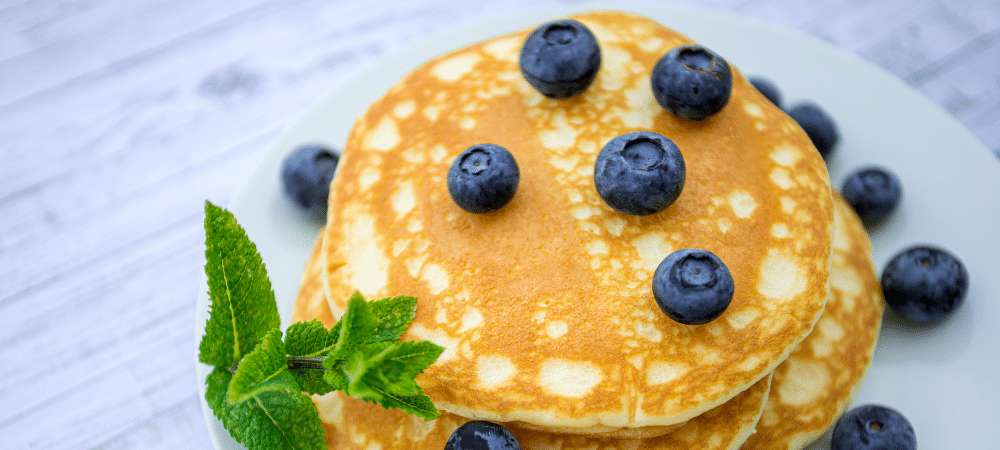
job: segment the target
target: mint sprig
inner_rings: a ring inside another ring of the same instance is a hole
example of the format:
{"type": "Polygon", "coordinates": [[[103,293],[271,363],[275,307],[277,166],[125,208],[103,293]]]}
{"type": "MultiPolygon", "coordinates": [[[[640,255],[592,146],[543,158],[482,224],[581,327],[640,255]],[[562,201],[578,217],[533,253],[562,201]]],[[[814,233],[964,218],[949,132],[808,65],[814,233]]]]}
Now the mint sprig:
{"type": "Polygon", "coordinates": [[[233,215],[224,209],[205,202],[206,270],[211,305],[205,333],[199,346],[199,360],[215,367],[207,379],[206,399],[214,414],[235,439],[251,450],[277,449],[300,450],[325,449],[325,440],[318,412],[308,394],[324,394],[337,389],[359,399],[398,409],[428,420],[439,417],[440,413],[414,379],[439,357],[444,348],[427,341],[399,341],[415,315],[417,301],[412,297],[392,297],[370,302],[357,293],[352,296],[340,321],[328,330],[317,320],[295,323],[282,335],[275,297],[259,253],[233,215]]]}

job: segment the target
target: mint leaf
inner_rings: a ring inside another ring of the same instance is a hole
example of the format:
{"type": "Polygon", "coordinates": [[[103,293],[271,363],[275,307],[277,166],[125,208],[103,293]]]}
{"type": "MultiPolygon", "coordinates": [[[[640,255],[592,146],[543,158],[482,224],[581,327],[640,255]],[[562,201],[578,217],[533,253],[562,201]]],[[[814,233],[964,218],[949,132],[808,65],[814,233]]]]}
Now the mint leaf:
{"type": "Polygon", "coordinates": [[[422,393],[422,389],[412,380],[393,380],[385,378],[383,373],[378,371],[366,370],[372,368],[359,359],[355,359],[348,363],[348,371],[356,373],[358,368],[363,365],[361,377],[355,378],[348,375],[351,381],[345,392],[351,396],[372,403],[378,404],[385,408],[395,408],[422,418],[426,420],[432,420],[438,418],[440,414],[429,397],[422,393]],[[356,363],[362,362],[360,366],[356,363]]]}
{"type": "Polygon", "coordinates": [[[325,374],[329,371],[325,370],[318,370],[314,367],[305,367],[291,362],[288,373],[292,376],[302,391],[312,395],[322,395],[337,390],[334,386],[325,379],[325,374]]]}
{"type": "Polygon", "coordinates": [[[416,416],[428,421],[439,418],[441,414],[432,401],[427,395],[421,394],[413,396],[396,396],[387,393],[378,403],[384,408],[395,408],[416,416]]]}
{"type": "Polygon", "coordinates": [[[282,334],[280,330],[274,329],[265,335],[261,342],[248,354],[244,358],[238,367],[229,386],[227,398],[230,405],[242,403],[266,391],[284,391],[298,393],[301,389],[294,376],[289,372],[286,358],[285,347],[281,340],[282,334]]]}
{"type": "Polygon", "coordinates": [[[250,450],[326,450],[324,431],[316,407],[309,397],[300,393],[292,393],[281,391],[263,392],[238,405],[230,405],[227,400],[227,392],[233,376],[228,370],[216,367],[207,378],[206,400],[215,415],[235,439],[250,450]]]}
{"type": "Polygon", "coordinates": [[[369,303],[356,291],[349,300],[343,316],[331,330],[337,336],[334,347],[323,361],[323,366],[329,369],[323,375],[324,381],[334,389],[350,394],[349,389],[351,379],[345,370],[346,365],[353,361],[352,366],[364,367],[363,358],[357,349],[373,337],[379,324],[378,320],[371,311],[369,303]]]}
{"type": "Polygon", "coordinates": [[[340,328],[337,340],[323,364],[328,370],[324,374],[324,380],[335,389],[343,391],[352,397],[379,404],[387,408],[396,408],[429,420],[439,417],[440,413],[413,379],[429,366],[443,351],[442,347],[427,341],[395,342],[403,333],[415,314],[416,299],[409,297],[393,297],[369,303],[356,292],[349,300],[344,314],[339,322],[340,328]]]}
{"type": "Polygon", "coordinates": [[[379,322],[372,312],[369,303],[356,291],[348,301],[344,314],[339,321],[340,327],[337,341],[332,353],[333,359],[345,359],[354,349],[368,342],[375,335],[379,322]]]}
{"type": "Polygon", "coordinates": [[[333,349],[338,340],[341,322],[337,323],[334,327],[328,330],[318,318],[308,322],[297,322],[288,328],[285,339],[285,350],[288,355],[306,357],[318,356],[333,349]]]}
{"type": "Polygon", "coordinates": [[[206,257],[205,269],[209,290],[210,310],[205,333],[199,345],[199,360],[214,367],[230,367],[241,360],[269,330],[280,327],[280,319],[275,298],[264,265],[256,248],[231,213],[206,201],[205,205],[206,257]]]}
{"type": "Polygon", "coordinates": [[[417,304],[417,298],[406,296],[398,296],[378,300],[370,303],[372,314],[380,321],[371,340],[376,341],[397,341],[403,334],[415,316],[417,304]]]}
{"type": "Polygon", "coordinates": [[[428,420],[436,418],[441,415],[414,380],[425,368],[436,360],[443,350],[440,346],[427,341],[407,341],[400,342],[373,344],[362,349],[367,352],[364,371],[358,379],[353,379],[348,391],[349,395],[375,402],[387,408],[397,408],[428,420]]]}
{"type": "Polygon", "coordinates": [[[336,323],[330,330],[326,329],[322,322],[315,320],[307,322],[300,322],[293,324],[288,328],[285,339],[285,351],[290,357],[288,361],[289,370],[303,390],[308,393],[321,395],[333,391],[334,387],[325,380],[322,364],[322,356],[330,352],[336,343],[339,337],[341,322],[336,323]]]}
{"type": "Polygon", "coordinates": [[[415,377],[421,373],[440,356],[444,349],[430,341],[404,341],[402,342],[394,342],[378,353],[369,357],[367,362],[374,368],[369,373],[373,376],[392,384],[400,383],[404,381],[412,382],[415,377]]]}

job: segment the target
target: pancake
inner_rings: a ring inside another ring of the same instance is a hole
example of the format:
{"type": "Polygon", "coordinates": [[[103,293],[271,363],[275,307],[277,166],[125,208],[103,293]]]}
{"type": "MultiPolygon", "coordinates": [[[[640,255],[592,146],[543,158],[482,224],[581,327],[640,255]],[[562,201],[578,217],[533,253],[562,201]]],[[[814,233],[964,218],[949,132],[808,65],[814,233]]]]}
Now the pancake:
{"type": "MultiPolygon", "coordinates": [[[[774,372],[762,419],[756,425],[756,431],[741,447],[745,450],[790,450],[803,448],[823,434],[848,407],[870,364],[879,332],[884,308],[866,231],[854,212],[839,195],[835,195],[835,227],[831,276],[831,293],[817,326],[774,372]]],[[[345,397],[337,399],[315,399],[328,421],[324,425],[332,441],[344,441],[349,430],[365,429],[362,425],[345,423],[353,419],[358,422],[384,415],[394,423],[394,427],[414,427],[425,429],[420,420],[407,420],[404,414],[378,411],[375,407],[345,397]],[[360,413],[356,418],[330,413],[346,401],[360,413]],[[330,417],[337,417],[338,422],[332,424],[330,417]]],[[[294,311],[294,321],[320,318],[329,328],[336,321],[329,309],[322,291],[320,247],[317,242],[305,271],[294,311]]],[[[652,448],[653,440],[622,441],[557,435],[513,427],[525,448],[594,448],[592,444],[599,443],[598,448],[652,448]]],[[[694,435],[701,430],[723,430],[727,428],[705,422],[711,417],[725,417],[725,423],[747,423],[753,425],[756,415],[744,416],[743,422],[737,421],[724,411],[731,403],[741,401],[737,398],[689,422],[676,433],[660,440],[664,448],[683,448],[679,442],[720,442],[725,439],[721,435],[714,439],[694,435]]],[[[452,430],[468,419],[448,414],[436,426],[444,429],[417,441],[427,446],[414,447],[415,442],[401,448],[441,448],[452,430]]],[[[419,433],[403,429],[381,448],[400,448],[397,439],[419,433]]],[[[733,442],[742,436],[732,433],[733,442]]],[[[361,443],[371,443],[366,437],[361,443]]]]}
{"type": "MultiPolygon", "coordinates": [[[[620,439],[570,434],[557,434],[523,427],[516,424],[504,424],[518,439],[523,449],[593,450],[598,449],[670,449],[733,450],[739,448],[752,432],[761,415],[771,383],[771,376],[767,376],[729,401],[687,422],[671,433],[662,436],[643,439],[620,439]]],[[[340,450],[353,449],[440,450],[454,430],[469,419],[445,412],[435,421],[425,421],[397,410],[389,410],[345,395],[339,391],[321,396],[313,396],[322,420],[328,448],[340,450]]],[[[318,241],[306,266],[293,312],[293,322],[320,319],[328,328],[337,323],[323,295],[321,281],[322,267],[319,242],[318,241]]]]}
{"type": "MultiPolygon", "coordinates": [[[[728,402],[693,419],[672,433],[662,436],[644,439],[625,439],[603,438],[573,434],[559,434],[521,428],[507,424],[508,430],[516,436],[523,450],[557,449],[562,450],[635,450],[639,449],[658,450],[737,450],[752,432],[765,402],[771,377],[767,376],[728,402]]],[[[325,430],[328,448],[340,450],[356,449],[363,450],[375,448],[401,450],[441,450],[453,431],[469,419],[445,412],[436,420],[428,422],[397,410],[389,410],[349,397],[337,391],[315,399],[325,430]]]]}
{"type": "MultiPolygon", "coordinates": [[[[774,372],[762,419],[756,425],[756,431],[741,448],[745,450],[790,450],[803,448],[823,434],[848,407],[870,364],[879,332],[884,305],[870,251],[871,247],[866,231],[854,212],[839,195],[835,195],[835,227],[831,276],[831,293],[817,326],[774,372]]],[[[336,322],[322,292],[320,246],[317,242],[305,270],[294,310],[293,321],[320,319],[329,327],[336,322]]],[[[519,438],[525,443],[547,443],[553,448],[570,449],[573,442],[583,445],[604,441],[600,448],[631,448],[609,439],[578,439],[528,430],[519,430],[519,438]]],[[[713,439],[681,438],[706,424],[700,422],[711,416],[709,411],[672,436],[673,442],[707,442],[713,439]]],[[[317,404],[328,411],[339,407],[339,402],[360,403],[350,399],[317,399],[317,404]]],[[[344,439],[345,423],[324,423],[328,435],[344,439]]],[[[361,414],[367,418],[389,413],[400,427],[409,424],[402,414],[379,412],[375,409],[361,414]]],[[[453,429],[468,419],[447,414],[438,426],[453,429]]],[[[374,407],[355,405],[360,411],[374,407]]],[[[444,440],[451,432],[441,431],[444,440]]],[[[648,448],[649,443],[636,447],[648,448]]],[[[413,427],[423,421],[415,420],[413,427]]]]}
{"type": "Polygon", "coordinates": [[[426,339],[445,347],[445,353],[416,380],[441,410],[466,418],[519,423],[559,433],[610,433],[639,436],[663,433],[731,399],[771,373],[812,328],[823,309],[828,291],[833,204],[825,164],[802,129],[752,87],[734,67],[732,99],[722,111],[700,123],[677,118],[660,108],[651,93],[649,74],[655,62],[672,47],[693,41],[646,18],[628,13],[605,11],[573,15],[596,35],[602,52],[602,65],[593,84],[580,95],[560,100],[546,99],[524,80],[518,69],[518,53],[529,29],[492,39],[433,59],[404,77],[359,117],[345,145],[331,189],[327,225],[322,234],[323,283],[330,309],[338,318],[354,290],[369,298],[408,294],[419,299],[416,318],[403,339],[426,339]],[[646,217],[617,213],[602,201],[592,182],[596,154],[609,139],[636,130],[656,131],[676,142],[686,160],[687,176],[683,193],[669,208],[646,217]],[[657,307],[650,286],[654,269],[672,250],[701,247],[720,256],[732,273],[737,289],[727,312],[707,325],[689,326],[671,321],[657,307]],[[520,169],[520,185],[510,204],[486,215],[465,212],[451,200],[445,178],[452,160],[464,149],[480,143],[497,143],[512,152],[520,169]]]}
{"type": "Polygon", "coordinates": [[[784,450],[801,449],[821,436],[847,409],[870,364],[880,329],[884,302],[871,255],[871,246],[865,229],[853,210],[839,195],[835,195],[835,228],[831,276],[831,293],[824,311],[813,331],[773,373],[772,389],[756,432],[742,447],[746,450],[784,450]]]}
{"type": "Polygon", "coordinates": [[[328,328],[330,328],[339,320],[332,315],[324,293],[324,288],[322,280],[323,268],[323,259],[321,254],[322,246],[322,241],[318,239],[314,245],[304,268],[300,281],[292,314],[292,323],[319,319],[328,328]]]}

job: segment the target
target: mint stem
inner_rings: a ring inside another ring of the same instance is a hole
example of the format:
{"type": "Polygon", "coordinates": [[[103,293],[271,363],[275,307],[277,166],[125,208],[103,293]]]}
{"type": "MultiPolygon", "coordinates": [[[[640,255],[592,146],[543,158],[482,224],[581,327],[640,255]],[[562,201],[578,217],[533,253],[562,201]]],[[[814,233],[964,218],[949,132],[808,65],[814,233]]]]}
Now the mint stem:
{"type": "MultiPolygon", "coordinates": [[[[324,356],[305,357],[288,355],[290,356],[286,356],[287,365],[289,370],[307,369],[308,370],[330,370],[330,368],[324,367],[323,364],[324,356]]],[[[228,368],[229,372],[235,374],[239,366],[239,362],[228,368]]],[[[337,361],[335,368],[343,365],[343,361],[337,361]]]]}
{"type": "Polygon", "coordinates": [[[303,369],[326,370],[330,370],[323,365],[324,356],[305,357],[287,356],[287,363],[289,370],[303,369]]]}

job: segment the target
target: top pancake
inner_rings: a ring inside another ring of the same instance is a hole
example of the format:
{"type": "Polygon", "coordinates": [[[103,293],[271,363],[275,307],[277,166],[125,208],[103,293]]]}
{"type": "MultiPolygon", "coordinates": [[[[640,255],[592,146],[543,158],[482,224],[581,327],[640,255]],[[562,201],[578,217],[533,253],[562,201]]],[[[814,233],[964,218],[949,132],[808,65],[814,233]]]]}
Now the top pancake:
{"type": "Polygon", "coordinates": [[[440,409],[465,417],[503,422],[521,422],[556,431],[586,433],[678,424],[725,402],[770,373],[808,333],[823,310],[828,288],[833,204],[825,165],[803,130],[753,88],[734,68],[733,97],[723,110],[701,123],[676,118],[659,107],[651,92],[649,74],[656,61],[671,48],[692,41],[644,17],[618,12],[594,12],[573,16],[593,31],[602,49],[602,64],[594,83],[584,93],[562,101],[544,98],[521,77],[517,54],[530,29],[496,38],[435,58],[404,77],[358,119],[345,146],[331,190],[328,224],[322,236],[326,295],[337,318],[356,289],[368,298],[407,294],[419,298],[416,318],[403,338],[431,340],[446,350],[417,380],[440,409]],[[615,212],[601,200],[592,182],[596,152],[613,137],[636,130],[656,131],[675,141],[685,158],[688,178],[680,198],[666,210],[645,217],[615,212]],[[713,251],[728,265],[737,286],[733,302],[721,317],[701,327],[677,324],[660,312],[649,287],[655,266],[673,250],[692,247],[713,251]],[[462,150],[479,143],[496,143],[511,151],[521,169],[520,185],[512,201],[497,212],[478,215],[463,211],[450,198],[445,178],[451,162],[462,150]]]}
{"type": "MultiPolygon", "coordinates": [[[[514,434],[523,449],[593,450],[597,448],[611,450],[657,449],[662,450],[737,450],[754,431],[767,400],[772,377],[768,375],[729,401],[686,422],[667,434],[629,439],[618,439],[608,436],[551,433],[522,427],[515,423],[504,423],[505,427],[514,434]]],[[[395,409],[384,409],[377,405],[349,397],[341,392],[332,392],[321,396],[313,396],[325,431],[328,448],[340,450],[355,449],[440,450],[455,429],[469,419],[445,412],[437,420],[427,421],[395,409]]],[[[320,246],[316,245],[306,265],[293,311],[293,322],[319,319],[328,329],[336,323],[323,294],[321,282],[322,270],[320,246]]]]}

